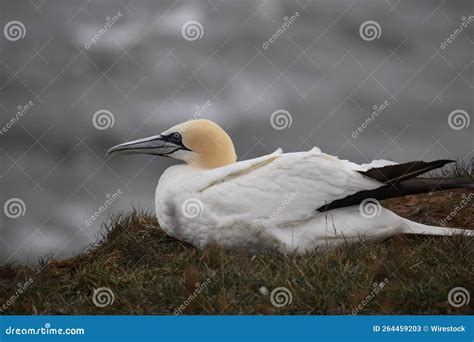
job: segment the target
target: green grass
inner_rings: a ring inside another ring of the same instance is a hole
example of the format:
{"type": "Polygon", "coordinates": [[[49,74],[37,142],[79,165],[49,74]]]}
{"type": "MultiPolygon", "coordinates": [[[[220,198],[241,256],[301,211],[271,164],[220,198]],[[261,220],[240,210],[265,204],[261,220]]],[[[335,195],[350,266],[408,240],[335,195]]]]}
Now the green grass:
{"type": "Polygon", "coordinates": [[[435,177],[446,178],[459,178],[471,180],[474,180],[474,158],[471,158],[471,160],[467,162],[461,160],[447,165],[443,168],[434,171],[428,174],[435,177]]]}
{"type": "MultiPolygon", "coordinates": [[[[474,297],[474,238],[463,236],[441,237],[419,236],[397,236],[384,241],[356,244],[332,249],[323,254],[291,255],[241,255],[218,249],[200,250],[165,235],[152,214],[134,211],[112,217],[105,223],[96,243],[77,256],[66,260],[42,260],[39,268],[11,264],[0,266],[0,310],[2,314],[174,314],[181,305],[181,314],[351,314],[361,304],[358,314],[474,314],[474,298],[469,304],[456,308],[448,304],[448,292],[455,287],[465,287],[474,297]],[[92,300],[94,289],[107,286],[114,293],[114,302],[106,307],[97,307],[92,300]],[[270,292],[277,287],[285,287],[291,292],[292,302],[280,308],[271,304],[270,292]],[[18,288],[31,277],[31,285],[19,295],[18,288]],[[373,283],[387,282],[375,295],[373,283]]],[[[382,204],[403,216],[422,223],[436,224],[447,215],[470,193],[467,189],[387,200],[382,204]]],[[[449,226],[473,228],[474,204],[470,203],[449,222],[449,226]]],[[[463,174],[465,169],[456,167],[449,174],[452,178],[463,174]]]]}
{"type": "Polygon", "coordinates": [[[153,217],[137,212],[109,220],[99,244],[73,259],[44,261],[39,273],[27,267],[11,265],[0,267],[0,303],[6,301],[29,276],[33,276],[33,284],[4,312],[11,314],[171,314],[194,293],[196,298],[183,310],[183,314],[349,314],[373,291],[373,283],[388,280],[387,285],[358,314],[433,314],[468,313],[473,307],[452,308],[447,302],[448,290],[459,285],[474,290],[474,239],[466,237],[396,237],[383,242],[359,244],[334,249],[324,254],[312,254],[301,256],[284,256],[280,255],[252,256],[230,254],[218,249],[201,251],[170,238],[157,228],[157,222],[153,217]],[[269,291],[282,285],[292,292],[292,303],[282,308],[276,308],[271,304],[269,295],[262,295],[258,289],[265,286],[269,291]],[[113,304],[103,308],[96,307],[92,301],[93,289],[107,286],[114,292],[115,300],[113,304]],[[204,283],[209,278],[206,287],[197,294],[196,283],[204,283]]]}

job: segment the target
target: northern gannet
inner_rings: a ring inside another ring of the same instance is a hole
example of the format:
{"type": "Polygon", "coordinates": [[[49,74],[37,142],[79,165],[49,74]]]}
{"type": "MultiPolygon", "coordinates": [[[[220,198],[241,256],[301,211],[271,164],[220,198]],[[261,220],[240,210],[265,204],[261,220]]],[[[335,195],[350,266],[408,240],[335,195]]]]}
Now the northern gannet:
{"type": "Polygon", "coordinates": [[[125,143],[112,147],[106,154],[147,154],[171,157],[182,160],[184,164],[169,167],[160,177],[156,190],[155,206],[159,224],[167,234],[200,248],[217,245],[230,249],[241,249],[250,253],[277,251],[284,253],[303,253],[315,249],[347,242],[354,242],[366,239],[382,239],[399,233],[432,235],[473,234],[468,230],[423,225],[401,217],[379,205],[378,200],[412,194],[463,187],[474,188],[473,182],[444,179],[419,179],[418,175],[443,166],[452,161],[442,160],[430,162],[417,161],[401,164],[380,160],[367,164],[360,165],[323,153],[317,147],[305,152],[282,153],[281,149],[262,157],[238,162],[232,140],[220,126],[210,120],[196,119],[175,126],[158,135],[125,143]]]}

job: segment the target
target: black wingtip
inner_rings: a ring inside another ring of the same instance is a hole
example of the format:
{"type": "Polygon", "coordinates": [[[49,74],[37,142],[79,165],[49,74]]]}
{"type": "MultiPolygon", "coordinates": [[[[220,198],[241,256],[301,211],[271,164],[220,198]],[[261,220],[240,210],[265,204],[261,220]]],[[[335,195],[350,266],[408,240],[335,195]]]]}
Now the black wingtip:
{"type": "Polygon", "coordinates": [[[454,160],[442,159],[429,162],[419,161],[414,161],[401,164],[389,165],[386,166],[373,168],[366,171],[358,171],[363,175],[369,178],[388,184],[400,183],[401,182],[418,176],[432,170],[444,167],[447,164],[455,162],[454,160]]]}
{"type": "Polygon", "coordinates": [[[430,192],[463,188],[470,189],[474,189],[474,181],[463,179],[426,178],[414,178],[403,182],[392,185],[388,184],[373,190],[366,190],[358,192],[341,199],[336,200],[317,209],[320,213],[328,210],[356,205],[358,205],[365,199],[369,198],[378,200],[382,200],[410,195],[430,192]]]}

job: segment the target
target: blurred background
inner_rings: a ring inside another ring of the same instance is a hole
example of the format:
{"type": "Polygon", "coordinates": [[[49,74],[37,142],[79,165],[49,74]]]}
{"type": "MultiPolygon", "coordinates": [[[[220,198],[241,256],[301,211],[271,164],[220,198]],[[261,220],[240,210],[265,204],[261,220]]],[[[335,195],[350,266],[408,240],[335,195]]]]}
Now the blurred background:
{"type": "Polygon", "coordinates": [[[0,239],[0,262],[34,262],[46,254],[62,258],[78,253],[94,240],[101,224],[108,216],[136,208],[154,210],[154,189],[163,170],[176,162],[164,158],[148,156],[121,156],[106,158],[105,151],[112,145],[158,133],[171,126],[194,117],[214,120],[225,128],[233,138],[240,159],[248,159],[272,152],[280,146],[286,151],[298,151],[317,146],[325,152],[358,162],[380,158],[398,161],[445,158],[470,161],[474,145],[474,124],[470,124],[473,100],[473,1],[274,1],[133,1],[39,1],[3,0],[0,4],[0,101],[0,239]]]}

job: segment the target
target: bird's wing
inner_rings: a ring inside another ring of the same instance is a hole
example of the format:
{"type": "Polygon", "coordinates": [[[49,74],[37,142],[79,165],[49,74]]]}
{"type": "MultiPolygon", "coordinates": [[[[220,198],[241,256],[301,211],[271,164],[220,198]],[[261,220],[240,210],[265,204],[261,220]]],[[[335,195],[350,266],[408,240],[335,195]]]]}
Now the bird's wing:
{"type": "Polygon", "coordinates": [[[279,222],[289,222],[307,218],[317,214],[316,208],[360,191],[374,189],[384,185],[381,182],[365,177],[347,162],[323,153],[318,148],[307,152],[289,153],[284,154],[276,153],[259,158],[241,162],[213,170],[207,171],[206,182],[202,183],[198,191],[206,203],[212,206],[213,210],[222,215],[228,216],[241,214],[250,215],[256,218],[269,219],[279,222]]]}
{"type": "Polygon", "coordinates": [[[397,165],[398,163],[392,161],[380,159],[379,160],[375,160],[369,163],[359,165],[359,169],[358,170],[362,171],[366,171],[373,168],[377,168],[386,166],[391,165],[397,165]]]}

